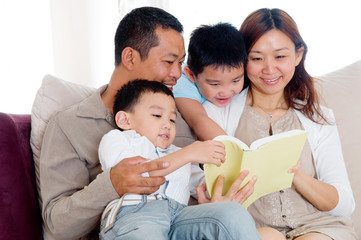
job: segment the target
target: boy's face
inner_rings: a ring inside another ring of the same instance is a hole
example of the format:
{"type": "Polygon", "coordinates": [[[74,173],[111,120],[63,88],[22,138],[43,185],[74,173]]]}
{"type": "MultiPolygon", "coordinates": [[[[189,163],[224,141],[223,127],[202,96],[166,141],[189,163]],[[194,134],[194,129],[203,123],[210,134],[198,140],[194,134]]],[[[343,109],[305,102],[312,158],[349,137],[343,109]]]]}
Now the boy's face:
{"type": "Polygon", "coordinates": [[[135,71],[139,74],[134,78],[141,78],[160,82],[167,86],[172,90],[172,86],[174,86],[181,75],[181,66],[184,60],[185,56],[184,40],[182,35],[178,32],[171,29],[165,30],[161,28],[157,28],[156,31],[159,41],[159,45],[155,47],[151,48],[146,59],[140,61],[136,66],[136,70],[135,71]]]}
{"type": "Polygon", "coordinates": [[[236,68],[231,68],[226,66],[222,67],[215,68],[214,66],[208,66],[204,68],[203,73],[198,74],[198,76],[192,79],[191,79],[197,86],[202,96],[215,105],[219,107],[227,106],[231,99],[242,90],[244,82],[244,70],[243,66],[236,68]]]}
{"type": "Polygon", "coordinates": [[[145,93],[141,95],[139,100],[134,107],[132,112],[128,112],[128,118],[130,126],[130,129],[135,130],[139,134],[146,137],[157,147],[164,149],[171,145],[173,143],[176,133],[176,127],[175,123],[176,119],[176,107],[174,99],[170,96],[163,93],[145,93]]]}

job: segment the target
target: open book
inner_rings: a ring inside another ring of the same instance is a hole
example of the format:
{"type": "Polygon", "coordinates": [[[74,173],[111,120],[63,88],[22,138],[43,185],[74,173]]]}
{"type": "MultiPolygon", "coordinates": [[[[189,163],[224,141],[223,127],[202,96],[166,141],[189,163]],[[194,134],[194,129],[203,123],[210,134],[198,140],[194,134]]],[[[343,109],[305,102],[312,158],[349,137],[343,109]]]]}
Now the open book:
{"type": "Polygon", "coordinates": [[[235,180],[243,170],[250,170],[248,175],[240,187],[241,188],[255,175],[258,177],[253,194],[242,204],[246,208],[259,198],[265,195],[284,189],[291,187],[293,178],[293,173],[289,173],[288,170],[295,166],[299,159],[307,137],[307,132],[303,130],[293,130],[259,139],[253,142],[250,147],[235,137],[225,135],[219,136],[213,139],[224,142],[226,153],[226,161],[219,167],[212,164],[204,164],[204,169],[207,188],[208,193],[212,196],[215,183],[221,173],[225,178],[223,193],[224,195],[235,180]]]}

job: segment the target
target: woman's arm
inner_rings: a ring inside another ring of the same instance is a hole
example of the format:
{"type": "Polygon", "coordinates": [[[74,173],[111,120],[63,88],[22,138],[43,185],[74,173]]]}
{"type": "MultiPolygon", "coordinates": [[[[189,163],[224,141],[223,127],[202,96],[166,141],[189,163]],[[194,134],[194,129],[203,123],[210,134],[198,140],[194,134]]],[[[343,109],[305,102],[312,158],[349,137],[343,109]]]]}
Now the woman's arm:
{"type": "MultiPolygon", "coordinates": [[[[350,216],[354,210],[355,204],[350,183],[348,177],[346,168],[342,153],[341,144],[336,124],[330,124],[322,125],[314,123],[296,111],[306,131],[309,131],[309,140],[311,147],[317,173],[317,180],[310,181],[308,187],[302,187],[307,193],[303,194],[313,195],[310,202],[320,210],[327,209],[328,213],[335,216],[350,216]],[[321,200],[327,197],[327,200],[321,200]]],[[[335,123],[335,119],[332,110],[326,108],[322,108],[324,114],[331,123],[335,123]]],[[[301,187],[301,184],[296,182],[297,186],[301,187]]],[[[298,181],[297,176],[295,181],[298,181]]]]}
{"type": "Polygon", "coordinates": [[[210,118],[208,116],[202,104],[198,101],[193,99],[187,98],[176,98],[176,102],[178,110],[181,114],[184,119],[200,140],[209,140],[219,135],[226,135],[225,131],[215,122],[210,118]]]}

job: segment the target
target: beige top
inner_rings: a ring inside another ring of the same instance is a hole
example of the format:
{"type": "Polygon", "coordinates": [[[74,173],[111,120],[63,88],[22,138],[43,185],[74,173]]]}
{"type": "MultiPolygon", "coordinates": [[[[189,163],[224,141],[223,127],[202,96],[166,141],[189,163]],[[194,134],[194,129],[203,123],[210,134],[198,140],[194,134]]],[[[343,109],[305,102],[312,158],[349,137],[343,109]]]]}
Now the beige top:
{"type": "MultiPolygon", "coordinates": [[[[336,239],[343,239],[336,236],[345,236],[346,232],[351,236],[344,239],[353,239],[354,233],[351,227],[351,223],[346,218],[336,218],[318,210],[306,200],[292,187],[262,197],[249,206],[248,210],[254,218],[256,223],[257,227],[262,227],[267,226],[275,228],[280,231],[288,238],[306,233],[310,231],[315,231],[322,232],[336,239]],[[332,228],[325,230],[324,227],[334,224],[332,228]]],[[[269,136],[271,131],[275,134],[295,129],[304,129],[294,110],[290,109],[279,119],[270,123],[269,118],[262,115],[246,104],[238,125],[235,136],[248,145],[254,141],[263,137],[269,136]]],[[[317,178],[315,165],[309,143],[307,140],[300,158],[303,171],[312,177],[317,178]]]]}
{"type": "Polygon", "coordinates": [[[104,86],[78,104],[56,114],[49,122],[44,136],[39,163],[41,196],[42,202],[42,214],[46,232],[51,231],[57,239],[73,239],[81,237],[85,239],[98,238],[98,233],[88,234],[98,227],[101,214],[109,202],[119,197],[111,184],[109,170],[102,172],[98,157],[98,148],[101,137],[115,127],[112,115],[105,107],[100,96],[107,86],[104,86]]]}

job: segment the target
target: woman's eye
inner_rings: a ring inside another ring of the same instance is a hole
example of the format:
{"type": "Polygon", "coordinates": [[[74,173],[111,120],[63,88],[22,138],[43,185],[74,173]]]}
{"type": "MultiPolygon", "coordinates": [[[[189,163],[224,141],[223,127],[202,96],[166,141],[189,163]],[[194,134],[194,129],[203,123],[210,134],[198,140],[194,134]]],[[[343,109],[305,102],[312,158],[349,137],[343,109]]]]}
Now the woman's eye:
{"type": "Polygon", "coordinates": [[[250,59],[253,61],[258,61],[262,60],[262,59],[258,57],[254,57],[250,59]]]}

